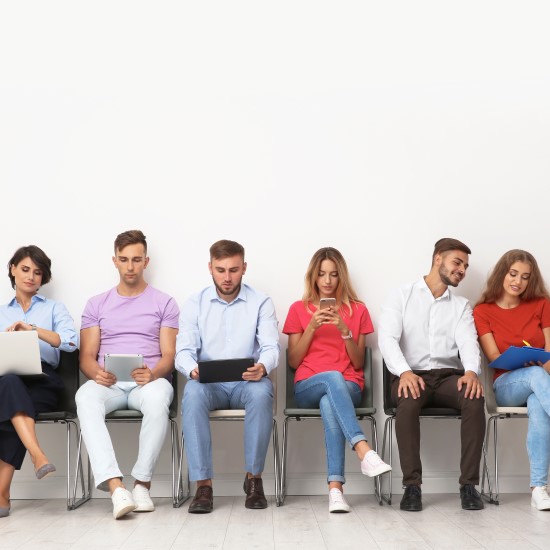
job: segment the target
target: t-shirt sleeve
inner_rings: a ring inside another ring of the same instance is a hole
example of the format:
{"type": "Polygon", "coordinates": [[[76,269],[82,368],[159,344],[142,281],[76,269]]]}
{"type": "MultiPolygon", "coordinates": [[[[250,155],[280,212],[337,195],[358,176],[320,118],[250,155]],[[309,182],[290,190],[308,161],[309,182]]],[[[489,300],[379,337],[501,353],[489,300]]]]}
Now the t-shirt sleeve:
{"type": "Polygon", "coordinates": [[[161,327],[167,327],[171,328],[178,329],[179,325],[179,308],[175,300],[171,296],[166,305],[161,322],[161,327]]]}
{"type": "Polygon", "coordinates": [[[547,299],[545,299],[542,307],[541,318],[541,328],[546,328],[550,327],[550,301],[547,299]]]}
{"type": "Polygon", "coordinates": [[[92,299],[88,300],[88,301],[82,314],[81,321],[81,329],[85,329],[97,326],[99,326],[99,318],[98,305],[97,300],[92,299]]]}
{"type": "Polygon", "coordinates": [[[303,333],[304,329],[301,324],[298,311],[298,307],[304,307],[302,302],[296,302],[291,305],[286,319],[284,325],[282,333],[289,335],[290,334],[303,333]]]}
{"type": "Polygon", "coordinates": [[[374,332],[374,327],[368,310],[365,306],[361,312],[360,330],[360,334],[370,334],[374,332]]]}
{"type": "Polygon", "coordinates": [[[475,307],[473,311],[474,320],[477,332],[479,337],[492,332],[488,316],[486,310],[482,304],[475,307]]]}

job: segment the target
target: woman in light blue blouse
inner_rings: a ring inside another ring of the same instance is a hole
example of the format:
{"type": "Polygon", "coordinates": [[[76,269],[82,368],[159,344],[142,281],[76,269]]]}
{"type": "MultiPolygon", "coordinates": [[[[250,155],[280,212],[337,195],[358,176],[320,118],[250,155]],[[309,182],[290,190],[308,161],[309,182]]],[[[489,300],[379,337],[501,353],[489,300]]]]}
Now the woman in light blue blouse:
{"type": "Polygon", "coordinates": [[[73,351],[77,349],[77,336],[72,319],[64,305],[39,295],[37,290],[51,279],[51,261],[40,248],[30,245],[18,249],[8,263],[8,274],[16,296],[7,304],[0,307],[0,331],[36,331],[39,339],[42,370],[48,376],[40,377],[21,377],[10,373],[0,377],[0,517],[8,516],[10,508],[10,488],[15,470],[20,469],[27,450],[34,465],[36,477],[40,479],[55,471],[55,466],[49,462],[37,439],[35,431],[35,418],[38,413],[55,410],[63,383],[55,370],[59,362],[60,350],[73,351]]]}

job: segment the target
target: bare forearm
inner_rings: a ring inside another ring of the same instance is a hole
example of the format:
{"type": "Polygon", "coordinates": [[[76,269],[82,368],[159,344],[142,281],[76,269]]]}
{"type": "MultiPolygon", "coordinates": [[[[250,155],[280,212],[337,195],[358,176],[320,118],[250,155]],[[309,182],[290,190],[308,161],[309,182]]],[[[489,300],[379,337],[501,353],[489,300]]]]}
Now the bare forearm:
{"type": "Polygon", "coordinates": [[[295,369],[300,365],[307,353],[312,342],[315,331],[308,326],[297,341],[294,342],[292,346],[289,347],[289,362],[291,366],[295,369]]]}

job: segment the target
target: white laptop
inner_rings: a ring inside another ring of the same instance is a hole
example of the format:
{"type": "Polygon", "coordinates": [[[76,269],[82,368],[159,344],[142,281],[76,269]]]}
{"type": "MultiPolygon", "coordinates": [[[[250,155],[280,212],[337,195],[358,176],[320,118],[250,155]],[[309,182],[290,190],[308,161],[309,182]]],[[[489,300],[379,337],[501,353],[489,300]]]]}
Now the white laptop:
{"type": "Polygon", "coordinates": [[[29,375],[42,375],[42,371],[38,335],[36,331],[15,331],[13,332],[0,332],[0,377],[6,374],[29,375]]]}

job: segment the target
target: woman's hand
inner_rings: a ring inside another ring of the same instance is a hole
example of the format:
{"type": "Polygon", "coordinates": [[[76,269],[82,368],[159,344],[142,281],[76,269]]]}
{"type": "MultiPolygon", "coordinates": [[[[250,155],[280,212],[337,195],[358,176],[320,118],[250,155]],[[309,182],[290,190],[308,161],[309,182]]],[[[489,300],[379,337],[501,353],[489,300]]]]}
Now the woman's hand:
{"type": "Polygon", "coordinates": [[[336,311],[332,307],[322,310],[326,312],[325,319],[326,319],[325,324],[331,324],[335,325],[337,329],[338,329],[342,336],[348,336],[349,332],[350,332],[348,327],[343,320],[337,311],[336,311]]]}
{"type": "Polygon", "coordinates": [[[7,331],[28,331],[33,330],[33,328],[31,324],[26,323],[22,321],[16,321],[16,322],[9,326],[6,330],[7,331]]]}
{"type": "Polygon", "coordinates": [[[312,315],[311,319],[309,323],[309,327],[314,331],[315,331],[323,325],[331,322],[332,318],[329,312],[331,308],[326,308],[324,309],[318,309],[312,315]]]}

